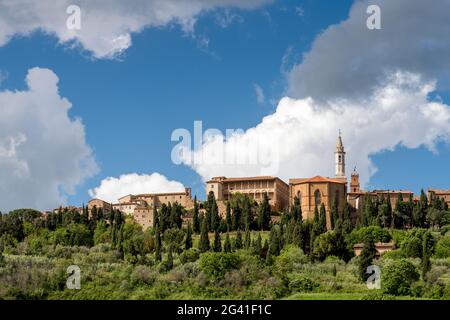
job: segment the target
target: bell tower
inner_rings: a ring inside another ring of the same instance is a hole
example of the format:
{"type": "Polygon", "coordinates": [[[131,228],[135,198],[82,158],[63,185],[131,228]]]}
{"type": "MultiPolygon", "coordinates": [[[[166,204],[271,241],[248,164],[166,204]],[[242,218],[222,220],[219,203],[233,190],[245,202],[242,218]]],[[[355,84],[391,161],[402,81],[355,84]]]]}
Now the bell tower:
{"type": "Polygon", "coordinates": [[[361,191],[360,189],[359,174],[356,169],[356,167],[355,166],[354,170],[351,175],[350,190],[350,192],[354,193],[358,193],[361,191]]]}
{"type": "Polygon", "coordinates": [[[336,178],[346,178],[345,175],[345,154],[344,147],[342,141],[341,135],[341,131],[339,129],[339,134],[336,145],[335,158],[335,174],[336,178]]]}

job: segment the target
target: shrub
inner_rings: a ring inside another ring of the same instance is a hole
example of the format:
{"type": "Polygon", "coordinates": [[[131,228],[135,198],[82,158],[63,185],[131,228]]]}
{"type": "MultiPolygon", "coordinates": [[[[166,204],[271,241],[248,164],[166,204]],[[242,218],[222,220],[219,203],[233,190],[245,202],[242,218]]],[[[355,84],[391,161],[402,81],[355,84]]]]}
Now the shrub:
{"type": "Polygon", "coordinates": [[[198,260],[200,256],[200,253],[198,249],[196,248],[190,248],[189,250],[183,251],[183,252],[180,256],[180,262],[183,264],[190,262],[194,262],[198,260]]]}
{"type": "Polygon", "coordinates": [[[308,262],[308,259],[301,249],[297,246],[293,245],[288,245],[281,251],[280,255],[276,257],[274,265],[274,272],[279,275],[284,275],[291,272],[295,271],[299,266],[308,262]]]}
{"type": "Polygon", "coordinates": [[[231,270],[239,268],[240,261],[239,256],[235,253],[212,252],[208,252],[201,255],[199,264],[201,269],[205,274],[207,276],[216,280],[223,279],[226,273],[231,270]]]}
{"type": "Polygon", "coordinates": [[[435,250],[435,257],[438,258],[445,258],[450,257],[450,234],[449,236],[445,236],[437,242],[435,250]]]}
{"type": "Polygon", "coordinates": [[[320,285],[311,279],[303,275],[297,275],[291,278],[293,279],[289,281],[289,286],[288,284],[289,289],[293,292],[308,292],[312,291],[320,285]]]}
{"type": "Polygon", "coordinates": [[[144,266],[140,265],[135,267],[131,275],[131,280],[133,284],[141,284],[152,285],[155,281],[157,277],[157,275],[151,268],[144,266]]]}
{"type": "Polygon", "coordinates": [[[385,229],[378,226],[369,226],[353,230],[348,237],[348,243],[352,246],[357,243],[363,243],[368,237],[372,238],[374,242],[388,242],[392,239],[389,231],[385,229]]]}
{"type": "Polygon", "coordinates": [[[411,284],[419,279],[419,275],[414,265],[410,262],[404,259],[399,260],[395,260],[391,261],[383,268],[382,273],[382,289],[384,293],[395,295],[409,295],[411,292],[411,284]]]}
{"type": "Polygon", "coordinates": [[[403,239],[400,244],[400,248],[402,251],[405,257],[421,258],[423,251],[423,236],[427,230],[425,229],[414,228],[407,232],[407,233],[403,239]]]}

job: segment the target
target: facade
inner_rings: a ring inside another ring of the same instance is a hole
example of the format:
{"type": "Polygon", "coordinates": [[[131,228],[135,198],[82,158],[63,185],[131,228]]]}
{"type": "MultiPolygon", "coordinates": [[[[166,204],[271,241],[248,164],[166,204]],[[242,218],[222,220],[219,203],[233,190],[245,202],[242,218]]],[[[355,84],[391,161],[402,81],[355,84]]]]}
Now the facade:
{"type": "Polygon", "coordinates": [[[318,210],[323,203],[325,207],[327,218],[327,229],[331,228],[330,212],[334,201],[337,201],[338,210],[342,213],[347,197],[347,180],[345,176],[345,152],[341,136],[339,133],[336,145],[335,154],[335,178],[317,176],[310,178],[289,179],[289,186],[290,204],[293,205],[295,197],[299,199],[301,206],[303,219],[314,219],[314,211],[317,206],[318,210]]]}
{"type": "Polygon", "coordinates": [[[341,213],[343,210],[347,195],[346,190],[346,182],[341,179],[332,178],[328,178],[320,176],[315,176],[317,177],[302,179],[289,179],[290,193],[290,201],[293,206],[295,197],[297,197],[300,201],[303,219],[313,219],[315,207],[320,208],[321,204],[324,204],[327,216],[327,227],[331,229],[331,224],[330,213],[334,199],[337,200],[338,209],[341,213]]]}
{"type": "Polygon", "coordinates": [[[216,177],[213,178],[206,183],[206,195],[213,191],[219,207],[219,212],[224,213],[220,208],[224,207],[223,203],[231,199],[234,194],[238,193],[246,195],[255,201],[259,203],[263,200],[264,193],[267,193],[269,198],[269,202],[273,210],[281,211],[289,206],[289,185],[277,177],[265,176],[261,176],[259,177],[242,177],[238,178],[216,177]]]}
{"type": "Polygon", "coordinates": [[[430,188],[428,191],[428,199],[432,198],[433,197],[438,197],[443,199],[448,206],[450,206],[450,190],[446,190],[432,189],[430,188]]]}
{"type": "Polygon", "coordinates": [[[87,207],[89,214],[94,207],[94,205],[97,209],[97,210],[101,208],[104,214],[109,214],[112,210],[112,205],[109,203],[100,199],[92,199],[88,202],[87,207]]]}
{"type": "Polygon", "coordinates": [[[150,227],[153,226],[153,210],[148,207],[136,207],[132,215],[134,219],[138,224],[142,226],[143,230],[145,230],[150,227]]]}
{"type": "Polygon", "coordinates": [[[188,209],[193,208],[194,204],[191,192],[191,188],[185,188],[185,192],[165,193],[142,194],[134,195],[128,195],[120,198],[115,206],[120,209],[122,207],[124,213],[128,212],[132,213],[137,206],[147,206],[151,208],[155,207],[158,208],[163,204],[175,203],[176,202],[181,205],[188,209]]]}

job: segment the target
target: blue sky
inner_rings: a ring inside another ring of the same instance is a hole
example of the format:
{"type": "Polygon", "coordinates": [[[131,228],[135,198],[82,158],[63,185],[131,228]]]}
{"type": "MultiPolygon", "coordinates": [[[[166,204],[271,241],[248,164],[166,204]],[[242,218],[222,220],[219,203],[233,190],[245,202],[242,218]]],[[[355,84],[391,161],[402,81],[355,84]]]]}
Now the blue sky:
{"type": "MultiPolygon", "coordinates": [[[[74,195],[69,195],[68,203],[80,204],[89,200],[88,190],[97,187],[104,178],[129,173],[148,174],[156,172],[193,188],[193,192],[203,199],[204,189],[201,176],[188,166],[172,164],[170,156],[174,143],[170,141],[171,132],[178,127],[193,130],[194,120],[203,120],[203,127],[224,130],[228,128],[251,128],[260,123],[262,118],[275,112],[279,99],[286,95],[288,85],[285,72],[301,61],[303,54],[309,51],[315,38],[331,25],[339,23],[347,18],[353,1],[280,1],[251,10],[230,9],[240,17],[225,27],[220,26],[217,20],[225,11],[220,9],[201,13],[195,25],[195,35],[188,35],[177,25],[155,28],[147,28],[141,32],[132,34],[132,45],[118,59],[96,59],[83,49],[72,49],[59,43],[55,36],[36,31],[28,36],[17,36],[0,48],[0,69],[8,75],[0,86],[0,90],[26,90],[24,79],[29,69],[37,66],[50,69],[59,77],[59,93],[73,104],[69,114],[71,118],[81,118],[85,126],[86,142],[92,148],[99,167],[98,173],[77,185],[74,195]],[[255,83],[263,89],[265,98],[264,104],[258,103],[254,87],[255,83]],[[209,42],[206,48],[200,40],[207,38],[209,42]],[[301,16],[295,8],[303,8],[301,16]],[[287,62],[283,65],[283,57],[287,57],[287,62]]],[[[378,169],[367,184],[368,188],[402,188],[417,191],[428,186],[450,188],[450,172],[448,168],[450,149],[446,142],[440,142],[435,154],[423,147],[416,149],[401,147],[373,155],[372,160],[378,169]]],[[[449,103],[448,91],[439,91],[443,103],[449,103]]],[[[328,157],[333,161],[332,149],[328,157]]]]}

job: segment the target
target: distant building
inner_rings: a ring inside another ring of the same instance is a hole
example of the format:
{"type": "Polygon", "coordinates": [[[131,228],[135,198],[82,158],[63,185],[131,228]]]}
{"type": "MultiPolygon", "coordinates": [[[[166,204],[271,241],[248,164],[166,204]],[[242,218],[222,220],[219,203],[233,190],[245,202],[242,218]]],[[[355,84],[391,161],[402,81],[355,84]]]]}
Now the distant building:
{"type": "MultiPolygon", "coordinates": [[[[215,177],[206,182],[206,195],[213,191],[216,200],[218,203],[222,203],[231,199],[233,195],[238,193],[249,196],[253,200],[259,203],[263,200],[264,193],[268,194],[269,202],[273,210],[277,211],[281,211],[289,206],[289,186],[283,181],[280,178],[268,176],[257,176],[255,177],[236,177],[232,178],[222,177],[215,177]]],[[[225,206],[218,205],[220,213],[224,214],[220,208],[225,206]]]]}
{"type": "Polygon", "coordinates": [[[160,193],[153,193],[145,194],[131,195],[124,196],[118,199],[118,203],[113,206],[118,209],[122,208],[125,209],[120,211],[132,213],[137,206],[147,206],[151,208],[155,207],[157,208],[161,207],[162,204],[177,203],[189,210],[189,209],[193,208],[194,204],[192,197],[191,188],[185,188],[184,192],[160,193]]]}
{"type": "Polygon", "coordinates": [[[321,205],[324,204],[327,217],[327,226],[330,230],[331,226],[330,212],[335,199],[339,212],[342,212],[346,201],[347,193],[347,180],[345,176],[345,153],[344,148],[340,134],[339,134],[336,145],[335,156],[335,178],[317,176],[310,178],[289,179],[290,195],[290,205],[294,204],[295,198],[299,199],[302,211],[303,219],[314,219],[314,211],[316,207],[320,209],[321,205]]]}
{"type": "Polygon", "coordinates": [[[112,205],[104,200],[98,199],[94,198],[96,199],[92,199],[88,202],[87,207],[89,214],[90,214],[95,205],[98,211],[98,209],[102,209],[103,213],[105,214],[109,214],[112,210],[112,205]]]}
{"type": "Polygon", "coordinates": [[[133,217],[136,222],[142,226],[144,230],[153,225],[153,212],[154,208],[159,209],[164,204],[168,205],[169,203],[173,204],[178,203],[188,210],[194,208],[194,203],[191,192],[191,188],[185,188],[184,192],[158,193],[141,194],[133,195],[132,194],[124,196],[118,199],[118,203],[112,205],[113,210],[118,210],[127,215],[133,217]]]}
{"type": "Polygon", "coordinates": [[[330,212],[332,207],[333,202],[336,198],[338,209],[342,213],[346,199],[346,182],[340,179],[321,177],[323,176],[317,176],[312,178],[298,179],[289,179],[290,191],[291,205],[295,204],[293,199],[298,198],[301,206],[303,219],[313,219],[315,207],[319,210],[322,204],[324,204],[327,216],[327,227],[331,228],[330,212]]]}
{"type": "Polygon", "coordinates": [[[430,199],[433,197],[438,197],[443,199],[448,206],[450,206],[450,190],[446,190],[434,189],[430,188],[428,191],[428,199],[430,199]]]}
{"type": "MultiPolygon", "coordinates": [[[[393,243],[384,243],[378,242],[380,243],[375,243],[375,247],[377,251],[377,252],[375,257],[378,258],[385,252],[394,250],[396,249],[396,245],[393,243]]],[[[356,256],[359,256],[364,246],[363,242],[358,244],[353,245],[355,257],[356,256]]]]}

